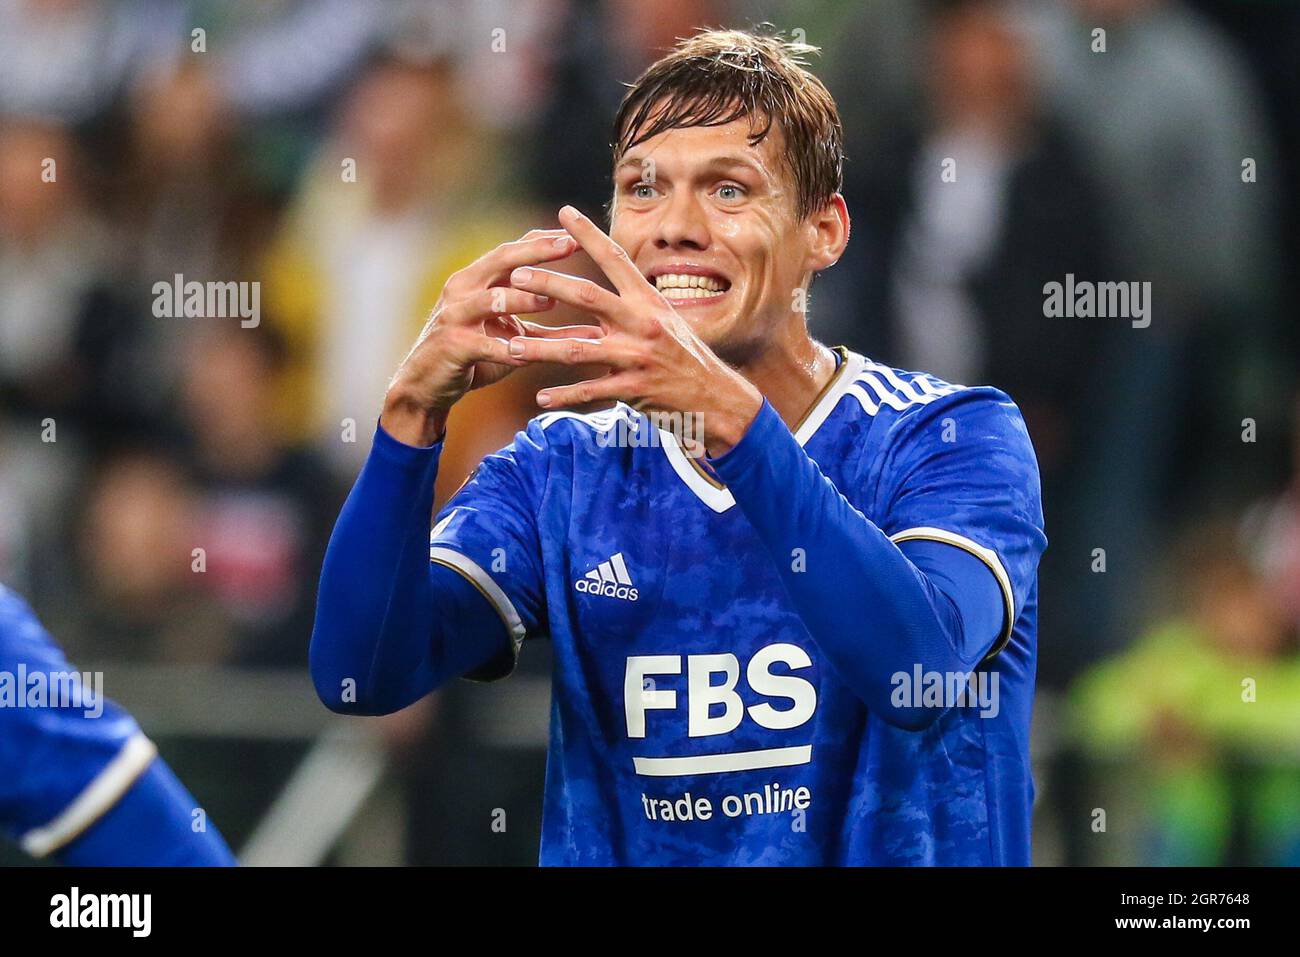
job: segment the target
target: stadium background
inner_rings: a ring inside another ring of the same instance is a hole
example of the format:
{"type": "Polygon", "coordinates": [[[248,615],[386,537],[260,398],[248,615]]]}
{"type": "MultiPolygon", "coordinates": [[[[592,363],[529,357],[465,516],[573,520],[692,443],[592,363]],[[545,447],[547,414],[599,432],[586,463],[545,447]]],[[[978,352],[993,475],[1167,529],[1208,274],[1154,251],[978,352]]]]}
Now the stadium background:
{"type": "MultiPolygon", "coordinates": [[[[1032,3],[563,0],[408,2],[369,0],[0,0],[0,579],[28,596],[79,667],[104,672],[106,692],[130,708],[247,863],[535,863],[546,736],[549,652],[530,641],[511,680],[488,687],[459,683],[388,719],[336,719],[316,703],[305,669],[319,559],[338,507],[366,451],[385,385],[449,273],[495,244],[554,221],[563,202],[597,213],[608,196],[608,127],[625,82],[693,27],[770,21],[824,49],[812,65],[839,101],[849,142],[845,192],[855,225],[847,257],[821,277],[810,300],[814,333],[892,364],[1005,388],[1023,407],[1041,462],[1050,546],[1041,568],[1040,689],[1035,719],[1036,863],[1300,863],[1300,399],[1296,379],[1300,5],[1282,0],[1046,0],[1032,3]],[[1152,283],[1152,321],[1044,317],[1042,286],[1066,278],[1152,283]],[[155,317],[153,285],[184,279],[260,283],[260,320],[155,317]],[[958,180],[942,184],[937,170],[957,156],[958,180]]],[[[526,420],[543,371],[527,370],[457,406],[439,479],[440,500],[526,420]]]]}

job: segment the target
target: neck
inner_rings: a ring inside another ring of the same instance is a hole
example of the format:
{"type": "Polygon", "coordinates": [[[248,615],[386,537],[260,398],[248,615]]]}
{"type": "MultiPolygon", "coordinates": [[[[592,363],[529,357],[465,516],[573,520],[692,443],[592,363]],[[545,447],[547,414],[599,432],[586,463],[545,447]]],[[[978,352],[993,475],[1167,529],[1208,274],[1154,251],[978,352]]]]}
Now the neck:
{"type": "Polygon", "coordinates": [[[836,363],[832,350],[808,337],[805,321],[799,316],[797,328],[793,322],[787,334],[759,355],[737,368],[766,398],[787,425],[793,430],[834,375],[836,363]]]}

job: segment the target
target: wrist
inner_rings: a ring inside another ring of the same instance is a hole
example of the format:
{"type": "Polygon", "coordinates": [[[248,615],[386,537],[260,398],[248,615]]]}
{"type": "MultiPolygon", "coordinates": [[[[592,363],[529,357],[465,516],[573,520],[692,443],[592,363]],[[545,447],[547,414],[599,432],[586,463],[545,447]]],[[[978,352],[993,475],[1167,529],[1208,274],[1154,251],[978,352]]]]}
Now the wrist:
{"type": "Polygon", "coordinates": [[[762,393],[751,383],[738,375],[734,390],[726,390],[725,397],[714,411],[707,416],[705,423],[705,450],[708,458],[718,458],[730,451],[745,435],[761,410],[764,399],[762,393]]]}
{"type": "Polygon", "coordinates": [[[429,447],[441,441],[445,435],[448,410],[427,408],[400,391],[392,391],[386,397],[380,419],[380,426],[393,438],[407,445],[418,447],[429,447]]]}

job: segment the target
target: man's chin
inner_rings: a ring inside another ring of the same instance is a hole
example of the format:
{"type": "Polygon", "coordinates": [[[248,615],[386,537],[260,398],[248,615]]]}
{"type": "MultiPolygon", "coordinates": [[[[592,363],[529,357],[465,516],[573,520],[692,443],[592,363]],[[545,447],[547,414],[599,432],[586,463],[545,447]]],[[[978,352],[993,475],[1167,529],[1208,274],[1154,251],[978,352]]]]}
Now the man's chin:
{"type": "Polygon", "coordinates": [[[688,324],[697,337],[718,357],[732,366],[741,366],[751,359],[757,350],[751,336],[745,335],[743,331],[751,328],[752,324],[735,315],[733,309],[708,306],[677,309],[674,303],[674,309],[688,324]]]}

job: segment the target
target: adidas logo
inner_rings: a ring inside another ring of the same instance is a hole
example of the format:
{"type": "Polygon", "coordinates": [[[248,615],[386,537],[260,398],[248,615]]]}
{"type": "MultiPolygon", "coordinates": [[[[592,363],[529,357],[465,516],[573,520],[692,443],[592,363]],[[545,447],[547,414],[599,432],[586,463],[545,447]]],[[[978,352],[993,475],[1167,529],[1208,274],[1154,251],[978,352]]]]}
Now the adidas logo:
{"type": "Polygon", "coordinates": [[[621,552],[600,563],[596,568],[574,583],[575,590],[582,593],[633,601],[638,600],[638,591],[633,585],[621,552]]]}

